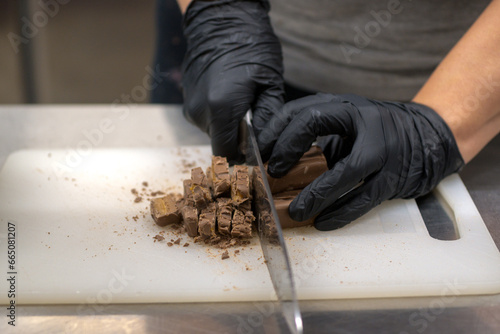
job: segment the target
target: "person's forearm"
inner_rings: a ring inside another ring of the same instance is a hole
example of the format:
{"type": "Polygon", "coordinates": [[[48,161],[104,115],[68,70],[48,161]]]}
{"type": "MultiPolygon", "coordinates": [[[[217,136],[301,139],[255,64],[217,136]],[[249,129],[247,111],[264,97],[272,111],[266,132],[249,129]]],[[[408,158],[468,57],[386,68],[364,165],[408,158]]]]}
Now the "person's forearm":
{"type": "Polygon", "coordinates": [[[184,14],[187,8],[191,2],[193,0],[177,0],[177,2],[182,13],[183,14],[184,14]]]}
{"type": "Polygon", "coordinates": [[[500,0],[493,0],[480,17],[444,59],[412,101],[432,107],[445,121],[453,132],[463,159],[468,162],[494,137],[500,132],[500,26],[497,21],[500,16],[500,0]]]}

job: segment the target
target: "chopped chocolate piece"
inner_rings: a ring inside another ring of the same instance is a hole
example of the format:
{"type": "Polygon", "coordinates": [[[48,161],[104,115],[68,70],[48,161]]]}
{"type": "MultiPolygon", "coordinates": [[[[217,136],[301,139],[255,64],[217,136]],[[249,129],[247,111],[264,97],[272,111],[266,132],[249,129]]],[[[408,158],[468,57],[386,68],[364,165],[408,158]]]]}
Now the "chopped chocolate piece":
{"type": "Polygon", "coordinates": [[[237,209],[238,209],[244,212],[245,213],[252,210],[252,201],[249,199],[242,203],[238,205],[237,204],[237,209]]]}
{"type": "Polygon", "coordinates": [[[201,167],[196,167],[191,170],[191,180],[193,185],[199,185],[203,187],[208,187],[208,181],[205,174],[202,169],[201,167]]]}
{"type": "Polygon", "coordinates": [[[181,210],[184,226],[187,233],[190,237],[196,237],[198,234],[198,211],[196,207],[192,206],[186,205],[181,210]]]}
{"type": "Polygon", "coordinates": [[[214,156],[212,157],[211,176],[207,176],[211,179],[211,184],[213,191],[214,197],[219,197],[225,194],[228,194],[230,189],[231,183],[229,171],[229,165],[225,157],[214,156]]]}
{"type": "Polygon", "coordinates": [[[328,170],[328,167],[326,159],[323,154],[321,148],[313,145],[310,150],[305,153],[297,163],[296,165],[292,167],[286,175],[280,178],[274,178],[268,175],[267,176],[270,187],[273,194],[285,191],[305,188],[309,184],[326,171],[328,170]]]}
{"type": "Polygon", "coordinates": [[[184,247],[188,247],[189,245],[190,244],[186,242],[183,246],[184,247]]]}
{"type": "Polygon", "coordinates": [[[248,170],[248,166],[238,165],[233,166],[233,173],[231,177],[231,198],[236,205],[239,205],[251,198],[250,193],[250,180],[248,170]]]}
{"type": "Polygon", "coordinates": [[[171,242],[167,242],[168,247],[172,247],[173,245],[173,243],[171,242]]]}
{"type": "Polygon", "coordinates": [[[190,179],[186,179],[184,180],[183,181],[183,186],[184,194],[184,198],[188,198],[188,197],[192,196],[191,189],[190,191],[191,185],[191,181],[190,179]]]}
{"type": "Polygon", "coordinates": [[[217,244],[222,240],[220,236],[216,235],[214,236],[213,236],[209,239],[209,243],[213,245],[216,245],[217,244]]]}
{"type": "Polygon", "coordinates": [[[231,235],[231,223],[233,212],[233,207],[229,198],[217,198],[217,220],[218,232],[223,235],[231,235]]]}
{"type": "Polygon", "coordinates": [[[228,251],[226,250],[222,253],[221,258],[223,260],[228,259],[230,257],[228,251]]]}
{"type": "Polygon", "coordinates": [[[181,241],[181,238],[179,238],[173,242],[174,244],[179,245],[181,241]]]}
{"type": "Polygon", "coordinates": [[[237,209],[234,212],[233,217],[231,235],[233,237],[246,238],[250,238],[252,235],[252,224],[255,218],[252,212],[248,211],[245,213],[237,209]]]}
{"type": "Polygon", "coordinates": [[[181,219],[181,215],[176,202],[183,197],[179,194],[175,194],[171,193],[161,198],[156,198],[151,201],[151,215],[156,223],[160,226],[164,226],[168,224],[179,223],[181,219]]]}
{"type": "Polygon", "coordinates": [[[183,204],[191,206],[195,206],[195,204],[191,190],[191,187],[192,183],[190,179],[185,179],[187,180],[183,180],[184,199],[185,203],[183,204]]]}
{"type": "Polygon", "coordinates": [[[208,166],[206,170],[206,174],[207,182],[209,189],[212,190],[212,195],[213,193],[213,183],[212,170],[211,166],[208,166]]]}
{"type": "Polygon", "coordinates": [[[288,228],[299,227],[303,226],[312,225],[314,221],[314,217],[302,222],[296,221],[291,218],[289,214],[288,207],[295,197],[299,194],[301,190],[293,190],[290,191],[274,194],[273,197],[274,202],[278,216],[279,221],[282,228],[288,228]]]}
{"type": "Polygon", "coordinates": [[[270,211],[265,211],[260,213],[260,219],[263,220],[259,223],[262,224],[264,233],[272,241],[278,242],[277,240],[278,236],[276,224],[270,211]]]}
{"type": "Polygon", "coordinates": [[[202,239],[206,240],[216,236],[215,229],[216,231],[216,204],[212,202],[205,208],[201,212],[199,217],[198,226],[198,231],[202,239]]]}
{"type": "Polygon", "coordinates": [[[201,209],[210,203],[212,200],[208,184],[208,181],[201,167],[197,167],[191,170],[191,185],[190,189],[195,203],[197,207],[201,209]]]}
{"type": "Polygon", "coordinates": [[[265,189],[263,181],[262,174],[259,168],[253,168],[252,178],[252,182],[254,194],[255,199],[266,197],[265,189]]]}

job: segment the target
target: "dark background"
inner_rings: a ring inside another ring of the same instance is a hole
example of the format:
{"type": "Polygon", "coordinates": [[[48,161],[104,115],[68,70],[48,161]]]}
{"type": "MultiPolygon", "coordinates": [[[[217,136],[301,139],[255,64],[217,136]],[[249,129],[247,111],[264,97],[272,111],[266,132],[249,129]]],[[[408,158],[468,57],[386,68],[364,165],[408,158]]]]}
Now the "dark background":
{"type": "MultiPolygon", "coordinates": [[[[28,44],[21,44],[32,56],[32,69],[23,56],[23,51],[17,53],[8,38],[10,32],[23,36],[20,30],[25,23],[20,19],[24,17],[33,24],[33,15],[41,10],[40,1],[57,4],[57,0],[1,0],[0,5],[0,104],[13,104],[30,102],[27,92],[31,91],[36,103],[111,103],[125,93],[129,93],[136,86],[142,84],[146,66],[151,66],[153,61],[155,34],[155,0],[63,0],[68,4],[60,4],[57,13],[48,19],[45,25],[41,25],[34,37],[30,38],[28,44]]],[[[139,102],[148,102],[148,98],[139,102]]]]}

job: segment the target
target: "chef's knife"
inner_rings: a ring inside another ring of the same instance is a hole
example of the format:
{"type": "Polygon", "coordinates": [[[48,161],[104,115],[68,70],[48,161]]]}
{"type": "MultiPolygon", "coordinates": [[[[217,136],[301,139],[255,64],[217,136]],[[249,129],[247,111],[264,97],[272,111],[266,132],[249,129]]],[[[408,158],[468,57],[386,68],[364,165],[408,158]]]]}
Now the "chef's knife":
{"type": "Polygon", "coordinates": [[[242,140],[242,144],[240,148],[245,155],[247,165],[253,166],[253,176],[257,178],[257,183],[254,179],[254,210],[257,221],[258,233],[263,253],[276,294],[284,317],[289,328],[292,333],[303,333],[302,320],[296,296],[293,276],[287,251],[277,213],[274,204],[270,188],[257,144],[256,139],[251,123],[251,111],[248,111],[240,127],[240,136],[242,140]]]}

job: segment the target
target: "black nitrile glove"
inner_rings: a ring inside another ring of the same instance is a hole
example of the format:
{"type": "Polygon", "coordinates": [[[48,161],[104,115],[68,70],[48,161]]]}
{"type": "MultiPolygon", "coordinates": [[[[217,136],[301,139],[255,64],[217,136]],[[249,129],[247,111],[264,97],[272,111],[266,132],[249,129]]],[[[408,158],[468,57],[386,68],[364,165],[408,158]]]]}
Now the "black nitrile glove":
{"type": "Polygon", "coordinates": [[[253,113],[253,123],[256,134],[265,125],[274,112],[281,108],[284,98],[282,57],[280,44],[272,29],[268,15],[269,6],[267,1],[248,1],[226,0],[205,1],[195,0],[189,5],[184,18],[184,33],[187,39],[187,51],[183,65],[183,76],[184,114],[187,119],[209,134],[214,155],[225,156],[232,162],[241,161],[242,156],[238,149],[238,124],[251,106],[253,113]]]}
{"type": "Polygon", "coordinates": [[[330,230],[345,226],[385,200],[396,198],[414,198],[428,193],[446,176],[459,170],[464,163],[452,133],[441,117],[429,107],[415,103],[381,102],[354,95],[318,94],[287,103],[271,120],[268,128],[262,131],[259,137],[259,144],[263,150],[269,150],[274,144],[268,170],[270,175],[276,177],[283,176],[299,159],[317,137],[330,135],[320,140],[330,169],[305,188],[290,205],[289,211],[292,218],[300,222],[316,215],[315,227],[320,230],[330,230]],[[360,186],[345,194],[361,182],[360,186]]]}

